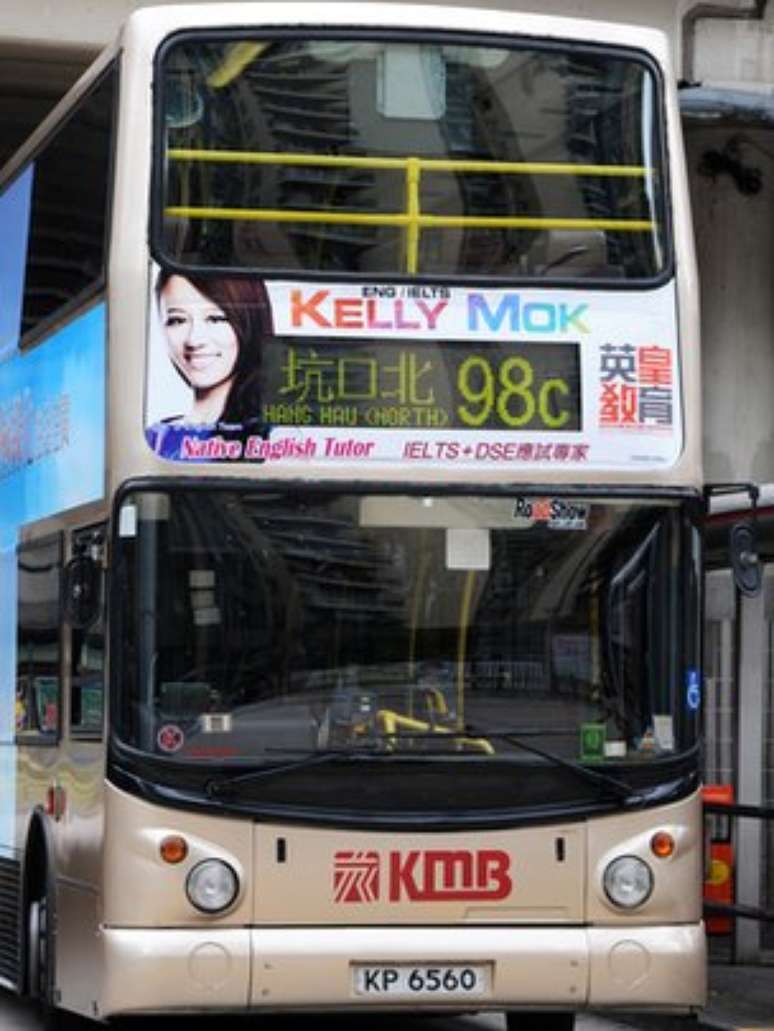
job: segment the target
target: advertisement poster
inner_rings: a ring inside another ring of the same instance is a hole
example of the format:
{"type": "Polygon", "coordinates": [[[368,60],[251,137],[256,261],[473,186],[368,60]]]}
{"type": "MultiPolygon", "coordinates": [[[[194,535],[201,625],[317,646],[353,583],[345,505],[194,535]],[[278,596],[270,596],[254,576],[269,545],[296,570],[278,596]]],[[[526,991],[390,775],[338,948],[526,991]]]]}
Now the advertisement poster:
{"type": "Polygon", "coordinates": [[[26,353],[17,351],[0,365],[0,775],[6,788],[0,796],[6,807],[0,807],[0,845],[12,839],[14,814],[15,736],[17,587],[16,550],[18,527],[104,496],[105,455],[105,305],[100,303],[26,353]]]}
{"type": "Polygon", "coordinates": [[[0,198],[0,223],[3,227],[3,244],[0,248],[0,364],[16,352],[20,335],[30,209],[34,170],[32,164],[5,190],[0,198]]]}
{"type": "MultiPolygon", "coordinates": [[[[12,840],[14,815],[15,749],[12,745],[14,735],[16,586],[16,529],[5,510],[8,500],[3,491],[0,472],[0,782],[6,787],[0,796],[0,847],[12,840]]],[[[4,238],[0,253],[0,383],[4,379],[8,363],[16,356],[20,337],[30,211],[34,166],[30,166],[0,195],[0,222],[3,226],[4,238]]],[[[0,455],[5,446],[0,426],[0,455]]],[[[0,414],[4,403],[0,398],[0,414]]]]}
{"type": "Polygon", "coordinates": [[[4,362],[0,379],[0,525],[12,528],[100,498],[104,494],[105,455],[105,305],[100,303],[49,337],[45,342],[4,362]]]}
{"type": "Polygon", "coordinates": [[[647,292],[472,288],[402,284],[336,284],[176,275],[156,270],[151,298],[145,420],[147,442],[160,457],[175,462],[267,463],[333,465],[371,465],[411,467],[444,464],[473,471],[485,468],[664,469],[675,462],[683,446],[674,285],[647,292]]]}

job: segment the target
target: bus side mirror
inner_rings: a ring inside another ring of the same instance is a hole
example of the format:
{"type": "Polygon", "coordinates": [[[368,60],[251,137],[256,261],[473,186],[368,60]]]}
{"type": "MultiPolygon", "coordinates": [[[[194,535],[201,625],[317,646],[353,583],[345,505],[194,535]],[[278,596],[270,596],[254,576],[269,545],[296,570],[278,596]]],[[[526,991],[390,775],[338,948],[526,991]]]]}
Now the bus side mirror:
{"type": "Polygon", "coordinates": [[[753,483],[713,483],[704,486],[705,504],[710,505],[712,498],[740,494],[748,494],[750,518],[732,524],[729,537],[729,556],[736,587],[745,596],[756,597],[762,589],[763,571],[758,549],[758,529],[757,506],[760,493],[759,487],[753,483]]]}
{"type": "Polygon", "coordinates": [[[749,597],[755,597],[760,593],[762,582],[762,567],[757,548],[757,537],[754,525],[749,522],[739,522],[732,525],[729,539],[731,564],[737,589],[743,594],[749,597]]]}
{"type": "Polygon", "coordinates": [[[70,560],[65,567],[63,579],[63,604],[65,619],[76,629],[85,629],[98,617],[100,606],[100,588],[101,568],[95,560],[86,555],[78,555],[70,560]]]}

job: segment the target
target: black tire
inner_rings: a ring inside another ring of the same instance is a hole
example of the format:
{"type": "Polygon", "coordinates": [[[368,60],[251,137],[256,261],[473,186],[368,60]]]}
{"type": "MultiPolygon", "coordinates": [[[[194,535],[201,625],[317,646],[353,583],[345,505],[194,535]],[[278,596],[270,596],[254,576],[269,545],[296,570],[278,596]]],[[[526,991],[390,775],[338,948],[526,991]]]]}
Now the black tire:
{"type": "Polygon", "coordinates": [[[506,1013],[506,1021],[507,1031],[573,1031],[575,1024],[575,1013],[566,1011],[534,1011],[530,1012],[510,1011],[506,1013]]]}
{"type": "Polygon", "coordinates": [[[94,1027],[93,1023],[57,1007],[53,1001],[54,988],[53,971],[53,944],[49,902],[46,895],[31,901],[28,911],[28,988],[30,996],[37,1001],[40,1020],[45,1031],[85,1031],[94,1027]]]}
{"type": "Polygon", "coordinates": [[[47,1001],[50,995],[50,943],[48,905],[46,897],[33,899],[29,906],[27,923],[28,939],[28,994],[41,1005],[47,1001]]]}

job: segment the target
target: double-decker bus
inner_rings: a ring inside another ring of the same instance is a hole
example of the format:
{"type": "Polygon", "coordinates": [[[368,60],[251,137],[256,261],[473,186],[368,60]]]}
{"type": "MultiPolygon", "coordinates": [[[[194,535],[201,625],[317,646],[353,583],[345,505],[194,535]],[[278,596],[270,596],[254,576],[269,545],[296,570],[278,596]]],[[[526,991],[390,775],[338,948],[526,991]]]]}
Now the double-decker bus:
{"type": "Polygon", "coordinates": [[[0,187],[3,232],[0,391],[0,983],[37,999],[52,1021],[182,1012],[339,1011],[506,1011],[508,1029],[568,1029],[584,1009],[696,1013],[706,992],[699,782],[701,503],[698,313],[686,183],[668,47],[660,33],[619,25],[455,7],[227,3],[142,10],[4,170],[0,187]]]}

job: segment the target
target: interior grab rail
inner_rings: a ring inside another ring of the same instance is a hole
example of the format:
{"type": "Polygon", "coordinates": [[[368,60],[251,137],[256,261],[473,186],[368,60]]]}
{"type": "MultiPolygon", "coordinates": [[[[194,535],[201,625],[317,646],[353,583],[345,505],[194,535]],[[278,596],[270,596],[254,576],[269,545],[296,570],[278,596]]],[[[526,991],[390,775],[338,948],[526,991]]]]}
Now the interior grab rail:
{"type": "Polygon", "coordinates": [[[226,164],[239,164],[403,171],[405,178],[405,210],[391,213],[174,205],[165,206],[165,217],[208,220],[275,222],[340,225],[391,226],[403,229],[406,234],[406,272],[417,274],[420,236],[423,229],[460,228],[598,230],[614,232],[653,232],[657,223],[649,219],[568,218],[539,216],[475,216],[422,214],[420,199],[422,173],[444,172],[513,175],[563,175],[576,177],[645,178],[654,175],[654,169],[637,165],[603,165],[537,162],[515,162],[407,157],[376,157],[177,148],[167,150],[169,161],[226,164]]]}

